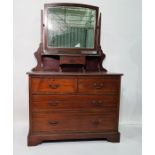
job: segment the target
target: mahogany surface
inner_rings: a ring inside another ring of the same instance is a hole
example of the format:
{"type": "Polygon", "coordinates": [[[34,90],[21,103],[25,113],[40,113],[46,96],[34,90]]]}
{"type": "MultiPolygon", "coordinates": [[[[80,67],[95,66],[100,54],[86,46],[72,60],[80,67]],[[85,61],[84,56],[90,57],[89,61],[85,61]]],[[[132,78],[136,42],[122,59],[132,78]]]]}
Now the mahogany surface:
{"type": "Polygon", "coordinates": [[[114,108],[116,107],[118,102],[118,98],[119,98],[117,94],[115,95],[103,95],[105,94],[99,95],[92,95],[94,96],[86,95],[77,95],[79,94],[73,95],[61,95],[61,96],[57,94],[58,95],[33,95],[32,98],[32,110],[35,111],[48,111],[61,109],[65,110],[69,109],[76,110],[95,111],[104,111],[108,109],[109,108],[114,108]],[[71,100],[68,100],[69,99],[71,100]]]}
{"type": "Polygon", "coordinates": [[[28,146],[36,145],[44,141],[48,140],[52,140],[83,139],[106,139],[110,141],[117,142],[119,141],[118,123],[119,117],[119,104],[120,86],[121,74],[99,73],[67,73],[50,73],[44,71],[39,73],[33,72],[29,72],[30,102],[30,127],[28,139],[28,146]],[[77,138],[77,134],[79,135],[77,138]]]}
{"type": "Polygon", "coordinates": [[[121,78],[123,74],[115,73],[109,73],[102,65],[105,55],[102,50],[100,45],[101,29],[101,12],[98,18],[99,8],[95,6],[81,4],[67,3],[55,3],[53,4],[45,4],[45,12],[41,11],[41,41],[38,49],[34,54],[38,64],[31,70],[33,71],[27,73],[29,77],[29,123],[28,146],[35,146],[45,141],[80,140],[102,139],[111,142],[120,142],[119,123],[119,110],[120,100],[121,78]],[[47,6],[75,6],[96,9],[96,22],[94,40],[94,49],[77,49],[73,48],[63,49],[62,48],[50,49],[47,46],[47,30],[46,25],[44,22],[47,17],[47,6]],[[92,54],[95,50],[96,54],[92,54]]]}

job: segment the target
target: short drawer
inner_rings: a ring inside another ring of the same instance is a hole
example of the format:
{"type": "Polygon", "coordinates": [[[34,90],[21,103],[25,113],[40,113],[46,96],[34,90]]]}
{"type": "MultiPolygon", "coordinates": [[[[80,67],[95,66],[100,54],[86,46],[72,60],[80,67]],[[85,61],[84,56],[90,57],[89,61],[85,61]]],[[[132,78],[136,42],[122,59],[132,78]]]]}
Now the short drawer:
{"type": "Polygon", "coordinates": [[[31,89],[33,93],[72,93],[76,92],[77,88],[77,80],[72,78],[71,79],[67,79],[63,78],[64,79],[52,78],[32,78],[31,81],[31,89]]]}
{"type": "Polygon", "coordinates": [[[87,110],[95,110],[110,111],[115,110],[118,104],[118,95],[79,95],[33,95],[32,98],[32,110],[35,111],[46,111],[60,109],[66,110],[64,109],[76,110],[80,109],[87,110]]]}
{"type": "Polygon", "coordinates": [[[96,78],[92,79],[79,79],[78,82],[78,89],[79,93],[88,93],[97,94],[112,93],[119,93],[120,85],[119,79],[107,79],[96,78]]]}
{"type": "Polygon", "coordinates": [[[94,132],[97,131],[103,132],[104,131],[116,130],[117,129],[116,120],[116,115],[113,113],[102,114],[96,113],[97,114],[87,113],[64,113],[60,112],[62,113],[52,113],[48,114],[38,113],[33,114],[32,125],[32,131],[35,132],[52,132],[63,131],[61,132],[70,131],[79,131],[83,132],[90,131],[94,132]]]}

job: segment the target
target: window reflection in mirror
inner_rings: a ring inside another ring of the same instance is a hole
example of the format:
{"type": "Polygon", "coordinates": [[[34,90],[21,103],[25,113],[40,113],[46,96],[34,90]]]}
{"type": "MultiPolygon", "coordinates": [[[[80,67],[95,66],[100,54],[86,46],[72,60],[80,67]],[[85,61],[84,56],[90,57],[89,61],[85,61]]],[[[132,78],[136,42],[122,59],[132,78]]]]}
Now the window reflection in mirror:
{"type": "Polygon", "coordinates": [[[59,6],[55,7],[52,7],[48,8],[47,13],[47,41],[48,47],[53,48],[94,48],[94,39],[95,31],[96,15],[96,11],[92,9],[88,8],[77,7],[65,6],[59,6]]]}

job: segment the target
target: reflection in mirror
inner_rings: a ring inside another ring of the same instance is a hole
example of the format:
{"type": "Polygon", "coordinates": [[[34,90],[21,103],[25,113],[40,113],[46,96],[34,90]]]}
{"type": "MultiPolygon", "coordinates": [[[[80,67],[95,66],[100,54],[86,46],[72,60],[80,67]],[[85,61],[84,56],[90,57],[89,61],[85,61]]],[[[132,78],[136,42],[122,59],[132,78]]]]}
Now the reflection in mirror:
{"type": "Polygon", "coordinates": [[[96,17],[96,11],[92,9],[88,8],[77,7],[65,6],[58,6],[56,7],[52,7],[48,8],[47,13],[47,40],[48,47],[53,48],[94,48],[94,41],[96,17]]]}

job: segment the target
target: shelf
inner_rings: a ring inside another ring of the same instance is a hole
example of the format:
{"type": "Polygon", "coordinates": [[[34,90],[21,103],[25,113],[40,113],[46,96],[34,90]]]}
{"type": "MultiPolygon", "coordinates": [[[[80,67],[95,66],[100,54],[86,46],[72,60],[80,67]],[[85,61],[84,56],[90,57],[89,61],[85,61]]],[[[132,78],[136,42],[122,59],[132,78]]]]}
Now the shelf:
{"type": "Polygon", "coordinates": [[[58,51],[46,52],[46,50],[43,54],[42,52],[41,55],[46,56],[62,56],[60,55],[69,56],[94,56],[99,57],[100,56],[97,52],[97,54],[81,53],[83,52],[76,53],[78,52],[74,53],[75,52],[70,53],[66,53],[62,51],[58,51]]]}

